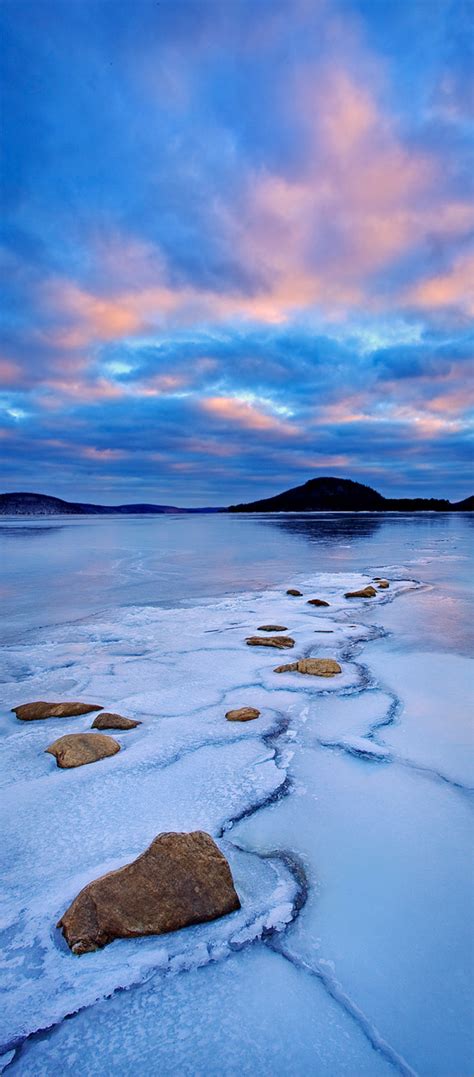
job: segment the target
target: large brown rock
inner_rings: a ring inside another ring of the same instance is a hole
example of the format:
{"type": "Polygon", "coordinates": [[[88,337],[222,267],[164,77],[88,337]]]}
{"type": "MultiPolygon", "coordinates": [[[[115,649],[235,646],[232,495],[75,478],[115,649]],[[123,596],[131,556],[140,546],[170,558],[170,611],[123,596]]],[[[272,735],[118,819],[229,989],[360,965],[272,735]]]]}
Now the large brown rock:
{"type": "Polygon", "coordinates": [[[229,865],[211,837],[205,832],[198,831],[191,833],[164,833],[155,838],[149,848],[130,864],[107,874],[88,884],[79,894],[57,923],[73,953],[81,954],[101,948],[115,939],[167,933],[192,924],[213,920],[240,908],[240,901],[235,890],[229,865]]]}
{"type": "Polygon", "coordinates": [[[316,598],[314,599],[307,600],[308,604],[310,604],[316,607],[327,607],[330,605],[327,601],[316,598]]]}
{"type": "Polygon", "coordinates": [[[291,588],[286,591],[286,594],[291,596],[300,597],[302,596],[302,592],[301,592],[297,589],[296,589],[291,588]]]}
{"type": "Polygon", "coordinates": [[[55,756],[59,768],[73,768],[91,763],[115,754],[120,751],[120,744],[111,737],[100,733],[79,733],[61,736],[44,751],[55,756]]]}
{"type": "Polygon", "coordinates": [[[377,593],[375,589],[372,585],[368,585],[361,589],[351,592],[345,593],[345,598],[366,598],[375,597],[377,593]]]}
{"type": "Polygon", "coordinates": [[[287,664],[278,667],[273,671],[279,673],[296,671],[300,673],[305,674],[327,677],[333,676],[342,672],[341,667],[337,661],[333,659],[317,658],[304,658],[293,663],[287,664]]]}
{"type": "Polygon", "coordinates": [[[91,704],[80,702],[49,702],[40,701],[25,704],[12,708],[18,719],[27,721],[51,718],[73,717],[82,715],[101,710],[102,705],[91,704]]]}
{"type": "Polygon", "coordinates": [[[285,636],[270,636],[266,637],[252,636],[245,639],[248,646],[263,646],[277,648],[279,649],[292,648],[296,642],[291,637],[285,636]]]}
{"type": "Polygon", "coordinates": [[[258,626],[258,631],[273,632],[282,632],[287,631],[287,626],[275,625],[272,624],[268,625],[258,626]]]}
{"type": "Polygon", "coordinates": [[[236,721],[243,722],[256,719],[260,716],[260,712],[257,708],[249,707],[241,707],[243,708],[234,709],[227,712],[225,716],[228,721],[236,721]]]}
{"type": "Polygon", "coordinates": [[[100,730],[109,729],[113,729],[128,730],[136,727],[143,723],[139,721],[130,719],[118,714],[107,712],[103,712],[96,717],[93,722],[91,728],[95,728],[100,730]]]}

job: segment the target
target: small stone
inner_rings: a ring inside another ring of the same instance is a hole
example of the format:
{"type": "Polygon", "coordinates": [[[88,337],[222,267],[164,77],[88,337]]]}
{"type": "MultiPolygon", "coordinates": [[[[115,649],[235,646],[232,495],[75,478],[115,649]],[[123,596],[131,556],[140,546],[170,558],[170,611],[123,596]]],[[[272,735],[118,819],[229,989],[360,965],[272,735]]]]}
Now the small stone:
{"type": "Polygon", "coordinates": [[[278,673],[298,671],[299,673],[327,677],[333,676],[342,672],[341,667],[337,661],[333,659],[315,658],[304,658],[292,663],[277,667],[274,672],[278,673]]]}
{"type": "Polygon", "coordinates": [[[62,736],[44,750],[48,753],[54,755],[60,768],[73,768],[91,763],[115,754],[120,751],[120,744],[111,737],[100,733],[76,733],[62,736]]]}
{"type": "Polygon", "coordinates": [[[330,605],[327,601],[316,598],[314,599],[307,600],[308,604],[310,604],[316,607],[327,607],[330,605]]]}
{"type": "Polygon", "coordinates": [[[385,589],[389,588],[389,581],[388,581],[384,579],[380,579],[378,582],[378,589],[385,589]]]}
{"type": "Polygon", "coordinates": [[[234,709],[227,712],[225,716],[228,721],[236,721],[243,722],[256,719],[260,716],[260,712],[257,708],[249,707],[243,707],[238,709],[234,709]]]}
{"type": "Polygon", "coordinates": [[[130,719],[115,713],[103,712],[96,717],[93,722],[91,728],[100,730],[107,729],[117,729],[126,730],[134,728],[142,724],[140,721],[130,719]]]}
{"type": "Polygon", "coordinates": [[[76,954],[82,954],[102,948],[115,939],[164,934],[194,924],[211,921],[241,908],[227,861],[209,834],[197,831],[192,833],[165,833],[156,837],[148,849],[132,862],[89,883],[77,896],[58,923],[71,950],[76,954]]]}
{"type": "Polygon", "coordinates": [[[303,593],[296,589],[291,589],[291,588],[286,591],[287,596],[288,595],[294,596],[297,597],[301,597],[303,593]]]}
{"type": "Polygon", "coordinates": [[[345,593],[345,598],[366,598],[375,597],[377,593],[375,589],[372,585],[367,585],[366,587],[352,592],[345,593]]]}
{"type": "Polygon", "coordinates": [[[279,649],[292,648],[296,642],[290,636],[272,636],[264,637],[252,636],[245,639],[248,646],[262,646],[278,648],[279,649]]]}
{"type": "Polygon", "coordinates": [[[282,632],[287,631],[287,626],[275,625],[272,624],[268,625],[258,626],[258,631],[273,632],[282,632]]]}
{"type": "Polygon", "coordinates": [[[79,702],[50,702],[39,701],[31,703],[23,704],[17,707],[11,708],[19,720],[27,721],[51,718],[73,717],[82,715],[101,710],[103,706],[94,704],[90,704],[79,702]]]}

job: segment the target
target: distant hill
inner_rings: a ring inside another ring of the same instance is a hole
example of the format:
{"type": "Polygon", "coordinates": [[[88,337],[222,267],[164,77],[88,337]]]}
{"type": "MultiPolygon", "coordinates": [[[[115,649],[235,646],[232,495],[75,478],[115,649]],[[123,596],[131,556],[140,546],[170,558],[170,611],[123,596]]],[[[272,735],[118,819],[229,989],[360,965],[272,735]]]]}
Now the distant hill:
{"type": "Polygon", "coordinates": [[[114,506],[107,506],[78,502],[71,502],[47,495],[27,492],[15,492],[0,495],[0,515],[17,516],[88,515],[114,515],[119,514],[126,515],[149,514],[179,514],[189,512],[212,512],[217,510],[209,509],[185,509],[166,505],[144,504],[129,504],[114,506]]]}
{"type": "Polygon", "coordinates": [[[248,503],[230,506],[228,512],[261,512],[364,511],[374,512],[393,511],[474,511],[474,497],[470,497],[460,502],[452,503],[444,499],[427,499],[421,498],[387,499],[370,487],[351,480],[331,477],[313,478],[304,484],[272,497],[248,503]]]}

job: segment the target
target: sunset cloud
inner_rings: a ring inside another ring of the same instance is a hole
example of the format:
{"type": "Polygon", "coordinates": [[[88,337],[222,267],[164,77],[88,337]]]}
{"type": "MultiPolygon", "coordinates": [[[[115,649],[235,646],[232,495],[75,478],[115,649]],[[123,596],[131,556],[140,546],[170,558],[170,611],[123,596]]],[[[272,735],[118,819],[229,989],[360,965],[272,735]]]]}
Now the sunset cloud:
{"type": "Polygon", "coordinates": [[[5,483],[14,488],[44,484],[48,492],[68,495],[78,482],[83,498],[138,499],[224,503],[306,480],[321,469],[373,481],[384,490],[469,493],[473,399],[469,390],[473,353],[474,212],[466,87],[470,66],[465,32],[450,33],[464,19],[446,0],[429,9],[430,29],[418,51],[405,46],[427,26],[423,0],[401,0],[390,8],[390,35],[383,33],[384,5],[346,0],[316,3],[224,4],[219,11],[205,0],[184,7],[166,0],[116,6],[82,0],[80,7],[52,0],[45,17],[31,17],[31,5],[5,3],[0,13],[6,45],[1,87],[4,101],[4,326],[0,370],[0,426],[5,483]],[[104,62],[104,42],[114,40],[114,64],[104,62]]]}

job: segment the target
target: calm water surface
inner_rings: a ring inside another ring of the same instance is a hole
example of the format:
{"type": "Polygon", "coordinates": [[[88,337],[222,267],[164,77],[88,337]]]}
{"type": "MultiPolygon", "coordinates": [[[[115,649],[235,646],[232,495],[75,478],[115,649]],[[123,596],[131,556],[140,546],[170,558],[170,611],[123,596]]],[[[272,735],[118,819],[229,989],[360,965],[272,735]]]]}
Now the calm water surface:
{"type": "Polygon", "coordinates": [[[193,603],[235,592],[286,585],[313,572],[380,571],[416,578],[434,586],[417,605],[418,617],[413,623],[413,610],[407,601],[397,611],[397,628],[402,621],[405,642],[423,642],[427,647],[468,653],[472,650],[473,546],[474,514],[398,514],[224,515],[194,516],[3,519],[0,525],[0,592],[3,614],[2,637],[10,642],[32,629],[77,619],[122,606],[150,604],[168,606],[193,603]]]}

